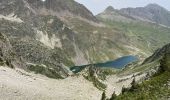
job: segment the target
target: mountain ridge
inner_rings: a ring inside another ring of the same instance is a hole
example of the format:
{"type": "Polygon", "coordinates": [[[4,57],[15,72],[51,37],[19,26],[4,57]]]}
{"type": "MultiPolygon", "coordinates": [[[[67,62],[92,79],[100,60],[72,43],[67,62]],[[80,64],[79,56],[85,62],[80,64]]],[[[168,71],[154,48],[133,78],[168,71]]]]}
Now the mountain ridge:
{"type": "Polygon", "coordinates": [[[170,12],[166,9],[162,7],[157,4],[149,4],[144,7],[128,8],[124,8],[120,9],[120,12],[131,16],[137,19],[149,21],[154,22],[158,24],[167,25],[165,26],[170,26],[170,19],[169,15],[170,17],[170,12]]]}
{"type": "MultiPolygon", "coordinates": [[[[113,8],[112,6],[108,6],[103,12],[97,15],[97,16],[101,16],[106,17],[107,15],[111,17],[109,14],[110,13],[112,13],[112,17],[116,17],[118,14],[121,20],[121,17],[123,17],[123,20],[122,21],[131,20],[129,19],[138,20],[154,23],[155,23],[160,25],[169,27],[170,25],[170,11],[169,11],[163,7],[157,4],[154,3],[152,4],[153,3],[149,4],[143,7],[138,7],[132,8],[134,7],[121,8],[120,10],[118,9],[107,9],[109,8],[113,8]],[[115,14],[115,15],[113,14],[114,12],[115,14]]],[[[116,18],[114,19],[119,21],[119,18],[116,18]]]]}
{"type": "Polygon", "coordinates": [[[42,7],[44,9],[46,9],[47,13],[46,11],[46,15],[48,12],[51,16],[51,14],[54,15],[55,13],[60,16],[60,15],[65,14],[68,16],[69,14],[69,12],[73,14],[74,15],[79,16],[86,19],[96,22],[97,22],[97,20],[93,15],[84,5],[80,4],[79,3],[74,1],[75,0],[66,1],[68,0],[47,0],[43,1],[39,0],[27,0],[27,2],[31,4],[34,8],[37,8],[37,12],[40,12],[42,14],[43,14],[43,10],[42,13],[41,12],[42,7]],[[57,5],[59,6],[54,6],[57,5]],[[58,13],[60,14],[57,14],[58,13]]]}

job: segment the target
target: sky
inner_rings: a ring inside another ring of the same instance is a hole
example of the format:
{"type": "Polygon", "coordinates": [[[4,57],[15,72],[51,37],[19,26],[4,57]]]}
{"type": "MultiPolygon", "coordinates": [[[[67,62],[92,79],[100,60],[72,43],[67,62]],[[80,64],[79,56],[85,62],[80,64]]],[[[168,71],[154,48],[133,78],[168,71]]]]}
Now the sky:
{"type": "Polygon", "coordinates": [[[74,0],[84,5],[95,15],[103,11],[105,11],[103,10],[109,6],[113,6],[116,9],[131,7],[142,7],[146,6],[146,5],[151,3],[155,3],[169,10],[170,12],[170,0],[74,0]]]}

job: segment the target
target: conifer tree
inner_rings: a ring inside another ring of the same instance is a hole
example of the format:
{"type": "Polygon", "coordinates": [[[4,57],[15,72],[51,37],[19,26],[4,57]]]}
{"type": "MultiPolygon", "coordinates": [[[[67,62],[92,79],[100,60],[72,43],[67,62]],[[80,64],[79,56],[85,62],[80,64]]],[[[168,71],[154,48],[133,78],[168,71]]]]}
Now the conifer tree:
{"type": "Polygon", "coordinates": [[[106,97],[105,90],[102,94],[102,96],[101,100],[106,100],[106,97]]]}
{"type": "Polygon", "coordinates": [[[135,76],[132,77],[134,77],[131,83],[131,86],[130,91],[135,91],[133,90],[137,89],[137,84],[135,78],[135,76]]]}
{"type": "Polygon", "coordinates": [[[122,88],[122,94],[124,94],[127,90],[124,85],[122,88]]]}
{"type": "Polygon", "coordinates": [[[110,99],[111,100],[115,100],[117,96],[115,93],[115,91],[114,91],[110,99]]]}

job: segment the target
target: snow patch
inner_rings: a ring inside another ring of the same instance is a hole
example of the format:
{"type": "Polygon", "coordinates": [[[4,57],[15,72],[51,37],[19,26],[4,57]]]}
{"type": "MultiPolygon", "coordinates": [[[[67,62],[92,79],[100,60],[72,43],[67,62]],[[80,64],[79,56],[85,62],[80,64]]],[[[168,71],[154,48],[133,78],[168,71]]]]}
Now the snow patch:
{"type": "Polygon", "coordinates": [[[23,21],[19,18],[16,17],[18,16],[13,13],[12,13],[6,16],[0,14],[0,20],[4,19],[10,21],[14,22],[23,23],[23,21]]]}
{"type": "Polygon", "coordinates": [[[46,23],[51,24],[54,22],[54,19],[50,19],[50,20],[46,23]]]}

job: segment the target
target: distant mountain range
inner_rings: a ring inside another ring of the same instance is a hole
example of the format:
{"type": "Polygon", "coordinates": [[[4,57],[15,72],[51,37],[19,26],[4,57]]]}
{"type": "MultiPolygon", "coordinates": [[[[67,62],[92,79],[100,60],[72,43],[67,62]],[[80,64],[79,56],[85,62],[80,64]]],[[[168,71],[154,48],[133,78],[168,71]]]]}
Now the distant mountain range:
{"type": "Polygon", "coordinates": [[[112,7],[111,6],[106,9],[103,13],[99,14],[101,16],[106,17],[106,15],[111,16],[108,14],[112,14],[112,18],[117,17],[115,16],[120,17],[116,19],[120,20],[123,18],[127,20],[127,16],[129,18],[133,18],[138,20],[147,21],[163,25],[168,26],[170,26],[170,11],[169,11],[166,9],[156,4],[150,4],[144,7],[130,8],[123,8],[119,10],[117,10],[112,7]],[[117,14],[113,14],[113,12],[115,13],[117,14]]]}

